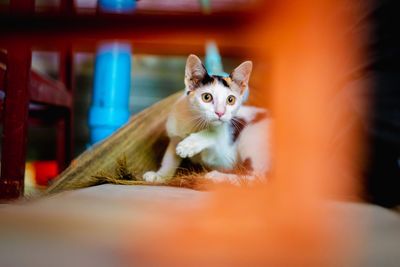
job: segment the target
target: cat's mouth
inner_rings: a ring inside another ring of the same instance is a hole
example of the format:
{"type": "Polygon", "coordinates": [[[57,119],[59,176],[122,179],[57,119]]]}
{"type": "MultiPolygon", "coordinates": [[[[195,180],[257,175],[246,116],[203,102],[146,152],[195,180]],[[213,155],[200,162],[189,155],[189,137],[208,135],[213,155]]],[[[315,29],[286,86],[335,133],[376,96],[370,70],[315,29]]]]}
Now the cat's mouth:
{"type": "Polygon", "coordinates": [[[215,126],[222,125],[220,124],[226,123],[226,121],[220,118],[216,119],[214,119],[211,123],[215,126]]]}

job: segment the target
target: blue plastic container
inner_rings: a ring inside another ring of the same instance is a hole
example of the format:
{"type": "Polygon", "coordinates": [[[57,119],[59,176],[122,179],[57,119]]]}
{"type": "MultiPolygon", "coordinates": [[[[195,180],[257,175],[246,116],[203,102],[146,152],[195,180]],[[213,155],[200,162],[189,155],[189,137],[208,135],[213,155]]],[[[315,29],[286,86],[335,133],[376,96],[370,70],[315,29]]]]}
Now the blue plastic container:
{"type": "Polygon", "coordinates": [[[225,77],[229,76],[229,74],[225,73],[223,70],[222,62],[216,43],[212,41],[208,41],[206,45],[206,54],[205,63],[208,74],[213,75],[217,75],[225,77]]]}
{"type": "Polygon", "coordinates": [[[95,66],[93,95],[92,100],[92,105],[89,111],[89,122],[91,141],[91,145],[106,138],[127,122],[130,116],[129,107],[130,82],[131,64],[131,48],[130,44],[121,42],[108,42],[100,45],[97,52],[95,66]]]}
{"type": "Polygon", "coordinates": [[[99,7],[102,12],[111,13],[130,13],[136,10],[136,1],[134,0],[99,0],[98,5],[99,3],[99,7]]]}
{"type": "MultiPolygon", "coordinates": [[[[216,43],[212,41],[208,41],[206,45],[206,56],[205,61],[206,67],[208,74],[213,75],[218,75],[224,77],[226,77],[230,75],[223,71],[222,61],[216,43]]],[[[246,102],[248,98],[250,88],[245,93],[244,97],[243,98],[243,102],[246,102]]]]}

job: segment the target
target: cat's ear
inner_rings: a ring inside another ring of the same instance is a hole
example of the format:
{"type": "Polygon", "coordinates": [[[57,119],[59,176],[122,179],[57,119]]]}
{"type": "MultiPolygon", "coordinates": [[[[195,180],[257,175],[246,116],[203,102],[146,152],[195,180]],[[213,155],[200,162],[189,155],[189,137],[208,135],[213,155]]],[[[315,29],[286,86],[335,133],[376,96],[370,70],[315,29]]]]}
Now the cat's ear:
{"type": "Polygon", "coordinates": [[[252,62],[250,61],[245,61],[236,68],[234,69],[230,75],[231,79],[237,84],[240,90],[240,94],[243,95],[246,91],[248,88],[248,84],[250,76],[252,69],[252,62]]]}
{"type": "Polygon", "coordinates": [[[187,60],[185,70],[185,85],[188,90],[192,91],[198,87],[200,83],[206,75],[208,75],[206,70],[201,61],[198,57],[192,54],[187,58],[187,60]]]}

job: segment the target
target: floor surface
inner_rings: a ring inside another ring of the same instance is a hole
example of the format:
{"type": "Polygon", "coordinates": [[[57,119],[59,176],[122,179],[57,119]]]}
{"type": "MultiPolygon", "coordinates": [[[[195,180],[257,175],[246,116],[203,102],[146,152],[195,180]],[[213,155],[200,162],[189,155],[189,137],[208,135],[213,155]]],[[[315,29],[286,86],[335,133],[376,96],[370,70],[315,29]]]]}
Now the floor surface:
{"type": "MultiPolygon", "coordinates": [[[[174,215],[187,212],[195,212],[208,202],[212,193],[195,191],[188,189],[159,186],[128,186],[107,184],[58,194],[30,202],[17,204],[5,204],[0,206],[0,266],[33,266],[118,266],[147,265],[138,258],[132,258],[128,252],[137,247],[142,247],[143,241],[152,238],[148,233],[158,228],[162,229],[174,215]]],[[[331,210],[332,220],[349,226],[346,237],[351,243],[356,237],[351,229],[363,228],[365,234],[360,240],[360,249],[356,260],[342,262],[344,266],[400,266],[400,215],[396,212],[373,205],[339,202],[329,202],[326,208],[331,210]]]]}

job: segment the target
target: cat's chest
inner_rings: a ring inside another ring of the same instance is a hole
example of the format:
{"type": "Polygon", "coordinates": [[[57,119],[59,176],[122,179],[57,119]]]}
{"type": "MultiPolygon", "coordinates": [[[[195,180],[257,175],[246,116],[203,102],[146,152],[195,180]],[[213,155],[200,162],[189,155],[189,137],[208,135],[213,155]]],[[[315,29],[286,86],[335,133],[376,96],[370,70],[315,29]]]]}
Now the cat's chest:
{"type": "Polygon", "coordinates": [[[228,127],[222,129],[218,134],[214,136],[214,140],[213,145],[208,148],[204,150],[200,153],[199,157],[202,163],[209,167],[212,167],[213,169],[228,170],[233,169],[236,163],[237,159],[237,148],[236,144],[232,143],[231,134],[228,127]]]}

